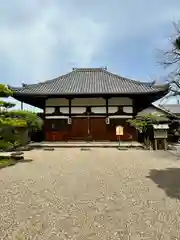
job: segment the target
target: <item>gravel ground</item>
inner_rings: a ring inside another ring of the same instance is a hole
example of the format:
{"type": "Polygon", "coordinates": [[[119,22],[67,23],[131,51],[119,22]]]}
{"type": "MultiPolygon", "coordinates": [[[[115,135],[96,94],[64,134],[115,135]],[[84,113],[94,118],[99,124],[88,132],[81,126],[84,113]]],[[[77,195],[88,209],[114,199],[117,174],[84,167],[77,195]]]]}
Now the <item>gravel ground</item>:
{"type": "Polygon", "coordinates": [[[134,240],[145,239],[164,239],[171,240],[180,239],[180,204],[179,200],[180,194],[180,162],[175,155],[163,152],[152,152],[139,150],[119,151],[116,149],[93,149],[89,151],[82,151],[79,149],[60,149],[53,151],[34,150],[25,154],[26,158],[34,160],[18,164],[14,166],[6,168],[0,170],[0,239],[13,239],[22,240],[26,239],[41,240],[47,239],[52,240],[91,240],[130,239],[134,240]]]}

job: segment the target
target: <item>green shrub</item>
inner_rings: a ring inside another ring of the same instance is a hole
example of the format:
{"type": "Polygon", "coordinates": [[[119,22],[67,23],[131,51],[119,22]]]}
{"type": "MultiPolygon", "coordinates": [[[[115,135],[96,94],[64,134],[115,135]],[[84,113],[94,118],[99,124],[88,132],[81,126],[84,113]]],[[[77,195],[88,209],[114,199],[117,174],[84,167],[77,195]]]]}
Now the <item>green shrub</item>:
{"type": "Polygon", "coordinates": [[[8,142],[4,140],[0,140],[0,150],[5,150],[9,149],[13,147],[13,144],[10,142],[8,142]]]}
{"type": "Polygon", "coordinates": [[[0,84],[0,97],[7,97],[12,96],[12,92],[8,87],[3,84],[0,84]]]}
{"type": "MultiPolygon", "coordinates": [[[[8,109],[11,109],[15,104],[1,100],[0,101],[0,150],[4,150],[8,149],[12,147],[16,147],[21,144],[26,144],[27,142],[25,138],[25,135],[28,141],[28,134],[30,135],[33,131],[40,130],[42,126],[43,122],[37,115],[37,114],[32,112],[26,111],[19,111],[15,110],[11,111],[8,109]],[[27,135],[26,135],[24,131],[27,131],[27,135]]],[[[0,84],[0,98],[12,96],[12,92],[9,88],[2,84],[0,84]]]]}
{"type": "MultiPolygon", "coordinates": [[[[43,122],[41,118],[36,115],[38,114],[29,111],[15,110],[11,110],[13,111],[8,111],[5,115],[6,117],[10,117],[12,119],[18,119],[18,121],[20,120],[25,122],[27,127],[34,131],[40,130],[42,127],[43,122]]],[[[23,123],[22,121],[22,125],[23,127],[23,123]]]]}

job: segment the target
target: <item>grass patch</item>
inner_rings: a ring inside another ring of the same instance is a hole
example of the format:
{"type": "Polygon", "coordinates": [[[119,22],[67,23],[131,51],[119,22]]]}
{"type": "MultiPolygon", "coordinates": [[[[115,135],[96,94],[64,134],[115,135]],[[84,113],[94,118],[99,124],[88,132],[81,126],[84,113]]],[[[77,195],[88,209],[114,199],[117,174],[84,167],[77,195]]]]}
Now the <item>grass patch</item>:
{"type": "Polygon", "coordinates": [[[6,157],[2,158],[1,156],[0,161],[0,169],[6,167],[11,166],[16,164],[16,161],[10,158],[6,157]]]}

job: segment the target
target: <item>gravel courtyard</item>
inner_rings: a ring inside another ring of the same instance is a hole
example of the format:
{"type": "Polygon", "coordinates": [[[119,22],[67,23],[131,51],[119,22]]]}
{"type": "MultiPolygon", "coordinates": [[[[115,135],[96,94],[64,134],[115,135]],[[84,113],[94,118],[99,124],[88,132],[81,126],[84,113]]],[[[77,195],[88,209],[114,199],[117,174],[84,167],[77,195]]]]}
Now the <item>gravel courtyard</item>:
{"type": "Polygon", "coordinates": [[[147,239],[164,239],[171,240],[180,239],[180,161],[176,157],[169,153],[161,152],[153,152],[138,150],[119,151],[116,149],[93,149],[89,151],[83,151],[79,149],[67,149],[69,148],[52,151],[35,150],[25,153],[26,159],[32,159],[33,161],[19,163],[14,166],[6,168],[0,170],[0,239],[13,239],[22,240],[26,239],[41,240],[47,239],[58,240],[91,240],[130,239],[134,240],[147,239]]]}

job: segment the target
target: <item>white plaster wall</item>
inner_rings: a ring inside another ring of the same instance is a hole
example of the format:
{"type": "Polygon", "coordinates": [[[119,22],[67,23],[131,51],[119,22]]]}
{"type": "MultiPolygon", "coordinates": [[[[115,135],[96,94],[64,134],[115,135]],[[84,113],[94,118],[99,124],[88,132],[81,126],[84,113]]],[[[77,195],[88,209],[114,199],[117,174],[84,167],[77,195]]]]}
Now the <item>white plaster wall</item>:
{"type": "Polygon", "coordinates": [[[134,116],[124,115],[115,115],[113,116],[109,116],[110,119],[129,119],[133,117],[134,116]]]}
{"type": "Polygon", "coordinates": [[[86,107],[71,107],[71,113],[74,114],[78,114],[79,113],[80,114],[85,112],[86,111],[86,107]]]}
{"type": "Polygon", "coordinates": [[[68,119],[68,117],[66,116],[45,116],[46,119],[68,119]]]}
{"type": "Polygon", "coordinates": [[[69,104],[69,103],[68,99],[62,98],[49,98],[51,99],[47,99],[46,102],[46,106],[68,106],[69,104]]]}
{"type": "Polygon", "coordinates": [[[53,107],[46,107],[45,109],[45,113],[48,114],[50,114],[54,112],[55,110],[55,108],[53,107]]]}
{"type": "MultiPolygon", "coordinates": [[[[102,98],[74,98],[76,99],[72,99],[71,105],[74,106],[105,106],[106,104],[106,100],[102,98]]],[[[129,105],[129,106],[133,104],[132,99],[125,97],[116,97],[108,99],[108,102],[110,106],[114,105],[116,106],[120,105],[121,106],[125,105],[125,106],[129,105]]],[[[46,100],[46,106],[68,106],[69,104],[69,103],[68,99],[62,98],[51,98],[46,100]]]]}
{"type": "Polygon", "coordinates": [[[110,113],[114,113],[118,111],[118,107],[108,107],[108,112],[110,113]]]}
{"type": "Polygon", "coordinates": [[[60,112],[64,113],[65,114],[69,114],[69,107],[60,107],[60,112]]]}
{"type": "Polygon", "coordinates": [[[108,100],[108,104],[111,105],[117,105],[118,106],[119,105],[123,106],[124,105],[133,105],[132,99],[125,97],[116,97],[118,98],[113,97],[115,98],[111,98],[108,100]]]}
{"type": "Polygon", "coordinates": [[[98,106],[96,105],[105,106],[106,104],[106,103],[105,99],[101,98],[75,98],[77,99],[72,99],[71,105],[74,106],[98,106]]]}
{"type": "Polygon", "coordinates": [[[126,113],[133,113],[133,107],[131,106],[125,106],[127,107],[123,107],[123,111],[126,113]]]}
{"type": "Polygon", "coordinates": [[[92,107],[91,110],[93,113],[106,113],[106,107],[92,107]]]}

